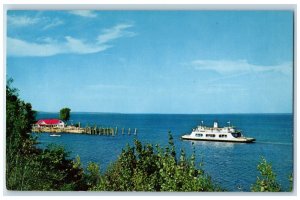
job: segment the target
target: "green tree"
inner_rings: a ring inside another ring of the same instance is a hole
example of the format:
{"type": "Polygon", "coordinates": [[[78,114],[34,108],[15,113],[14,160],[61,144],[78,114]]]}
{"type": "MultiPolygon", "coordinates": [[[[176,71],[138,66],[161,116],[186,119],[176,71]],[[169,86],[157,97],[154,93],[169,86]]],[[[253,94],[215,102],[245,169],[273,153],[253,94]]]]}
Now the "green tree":
{"type": "Polygon", "coordinates": [[[290,182],[289,191],[292,192],[293,190],[293,173],[291,173],[288,178],[289,182],[290,182]]]}
{"type": "Polygon", "coordinates": [[[95,163],[93,162],[89,162],[85,175],[85,180],[87,185],[89,189],[90,190],[91,190],[100,183],[101,179],[101,175],[99,166],[95,163]]]}
{"type": "Polygon", "coordinates": [[[251,186],[251,191],[256,192],[279,192],[281,191],[281,187],[280,186],[277,182],[276,179],[276,175],[273,171],[272,169],[272,165],[268,163],[264,157],[262,157],[260,162],[257,167],[260,173],[260,176],[258,176],[255,184],[251,186]]]}
{"type": "Polygon", "coordinates": [[[62,108],[60,111],[60,113],[59,118],[64,121],[67,122],[68,120],[69,122],[70,116],[71,109],[69,108],[62,108]]]}
{"type": "Polygon", "coordinates": [[[27,162],[26,162],[29,155],[34,155],[40,152],[32,146],[37,142],[27,134],[31,132],[31,126],[35,120],[35,111],[33,111],[30,104],[20,100],[18,96],[17,89],[12,87],[11,85],[13,81],[12,79],[8,79],[6,87],[6,180],[7,188],[10,189],[18,187],[19,189],[23,189],[23,182],[25,174],[27,162]]]}
{"type": "Polygon", "coordinates": [[[35,121],[36,112],[32,110],[31,104],[26,103],[19,98],[17,89],[12,87],[13,79],[8,79],[6,87],[6,186],[8,190],[28,191],[33,190],[35,191],[44,190],[48,191],[53,190],[66,190],[70,191],[77,190],[87,190],[87,186],[84,179],[84,173],[80,163],[69,159],[68,153],[61,147],[52,145],[45,149],[36,148],[37,140],[30,135],[32,125],[35,121]]]}
{"type": "Polygon", "coordinates": [[[201,169],[197,169],[195,166],[195,157],[194,153],[189,159],[182,150],[178,162],[176,159],[175,146],[171,135],[169,132],[169,145],[164,149],[156,145],[155,148],[150,144],[143,145],[140,141],[135,140],[135,145],[132,147],[128,145],[125,149],[123,149],[116,162],[110,165],[107,170],[102,176],[97,186],[91,189],[97,191],[221,191],[220,187],[214,184],[209,176],[201,169]]]}

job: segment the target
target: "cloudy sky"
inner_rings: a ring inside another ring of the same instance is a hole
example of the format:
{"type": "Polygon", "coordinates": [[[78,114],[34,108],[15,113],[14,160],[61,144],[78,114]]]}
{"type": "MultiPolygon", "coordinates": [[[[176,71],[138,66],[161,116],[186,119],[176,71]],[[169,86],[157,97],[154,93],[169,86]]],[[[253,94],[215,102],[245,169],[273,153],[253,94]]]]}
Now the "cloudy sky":
{"type": "Polygon", "coordinates": [[[6,68],[7,76],[14,78],[14,86],[20,90],[20,97],[31,103],[36,110],[55,112],[66,106],[75,111],[137,113],[292,113],[293,77],[293,13],[288,11],[96,11],[84,10],[62,11],[16,11],[10,10],[7,14],[7,64],[6,68]]]}

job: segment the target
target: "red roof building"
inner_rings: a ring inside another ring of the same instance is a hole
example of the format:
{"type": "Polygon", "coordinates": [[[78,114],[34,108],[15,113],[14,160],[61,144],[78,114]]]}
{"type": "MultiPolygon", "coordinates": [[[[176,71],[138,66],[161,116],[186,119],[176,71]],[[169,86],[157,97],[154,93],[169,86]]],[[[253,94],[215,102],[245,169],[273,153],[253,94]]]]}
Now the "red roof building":
{"type": "Polygon", "coordinates": [[[37,127],[56,127],[61,128],[65,127],[65,123],[61,120],[57,119],[41,119],[37,121],[36,124],[37,127]]]}

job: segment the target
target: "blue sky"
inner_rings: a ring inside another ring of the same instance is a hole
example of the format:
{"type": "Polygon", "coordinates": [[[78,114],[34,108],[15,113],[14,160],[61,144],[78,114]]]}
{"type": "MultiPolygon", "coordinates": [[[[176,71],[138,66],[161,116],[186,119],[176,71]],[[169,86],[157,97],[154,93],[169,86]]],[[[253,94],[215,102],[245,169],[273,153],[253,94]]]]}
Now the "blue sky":
{"type": "Polygon", "coordinates": [[[55,112],[66,106],[75,111],[99,112],[143,113],[292,113],[293,77],[293,13],[289,11],[93,11],[89,10],[59,11],[11,11],[7,12],[7,77],[14,78],[14,86],[20,90],[20,97],[32,104],[35,110],[55,112]]]}

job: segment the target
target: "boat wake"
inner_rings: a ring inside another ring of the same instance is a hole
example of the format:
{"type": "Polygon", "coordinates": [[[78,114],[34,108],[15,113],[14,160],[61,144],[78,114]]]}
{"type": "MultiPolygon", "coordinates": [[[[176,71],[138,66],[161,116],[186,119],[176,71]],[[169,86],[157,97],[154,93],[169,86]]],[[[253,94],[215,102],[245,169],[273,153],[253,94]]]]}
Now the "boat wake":
{"type": "Polygon", "coordinates": [[[269,142],[261,141],[257,141],[254,143],[264,144],[268,144],[281,145],[289,145],[287,146],[294,145],[292,143],[288,143],[276,142],[269,142]]]}

